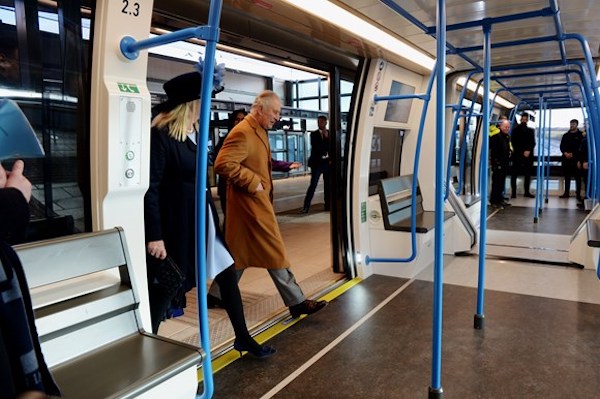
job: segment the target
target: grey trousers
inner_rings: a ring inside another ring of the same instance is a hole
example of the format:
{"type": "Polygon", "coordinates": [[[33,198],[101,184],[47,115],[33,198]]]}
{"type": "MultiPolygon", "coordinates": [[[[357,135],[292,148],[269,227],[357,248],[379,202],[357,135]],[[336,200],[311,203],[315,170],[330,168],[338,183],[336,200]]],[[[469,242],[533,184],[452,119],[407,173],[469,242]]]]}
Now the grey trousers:
{"type": "MultiPolygon", "coordinates": [[[[289,268],[284,268],[280,269],[267,269],[269,274],[284,302],[286,306],[293,306],[301,303],[306,299],[300,287],[296,281],[295,277],[289,268]]],[[[220,291],[217,283],[213,281],[208,293],[220,299],[220,291]]],[[[238,282],[243,274],[244,269],[236,269],[238,282]]]]}

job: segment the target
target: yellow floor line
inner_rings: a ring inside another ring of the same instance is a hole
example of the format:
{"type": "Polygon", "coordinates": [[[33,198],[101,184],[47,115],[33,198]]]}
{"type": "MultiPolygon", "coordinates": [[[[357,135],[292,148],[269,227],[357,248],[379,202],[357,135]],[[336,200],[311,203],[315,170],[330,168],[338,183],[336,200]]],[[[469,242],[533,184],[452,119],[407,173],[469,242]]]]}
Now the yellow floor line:
{"type": "MultiPolygon", "coordinates": [[[[275,324],[254,337],[257,342],[262,344],[294,325],[303,318],[308,316],[304,315],[297,319],[288,318],[275,324]]],[[[232,349],[212,361],[213,374],[215,374],[241,357],[239,353],[232,348],[232,349]]],[[[363,281],[361,278],[355,278],[350,280],[331,291],[319,298],[319,300],[325,300],[329,302],[341,295],[356,285],[363,281]]],[[[197,373],[198,377],[198,382],[203,382],[202,368],[199,368],[197,373]]]]}

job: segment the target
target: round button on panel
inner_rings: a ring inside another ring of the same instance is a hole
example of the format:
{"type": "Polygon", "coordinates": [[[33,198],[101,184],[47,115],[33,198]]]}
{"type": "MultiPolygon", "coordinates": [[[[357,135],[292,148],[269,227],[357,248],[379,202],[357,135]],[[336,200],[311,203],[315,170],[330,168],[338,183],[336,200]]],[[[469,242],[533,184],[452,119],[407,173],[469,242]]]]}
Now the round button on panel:
{"type": "Polygon", "coordinates": [[[130,179],[134,177],[135,173],[133,169],[127,169],[125,172],[125,176],[130,179]]]}
{"type": "Polygon", "coordinates": [[[135,154],[134,152],[130,150],[131,151],[127,151],[125,155],[125,158],[130,161],[134,159],[135,158],[135,154]]]}

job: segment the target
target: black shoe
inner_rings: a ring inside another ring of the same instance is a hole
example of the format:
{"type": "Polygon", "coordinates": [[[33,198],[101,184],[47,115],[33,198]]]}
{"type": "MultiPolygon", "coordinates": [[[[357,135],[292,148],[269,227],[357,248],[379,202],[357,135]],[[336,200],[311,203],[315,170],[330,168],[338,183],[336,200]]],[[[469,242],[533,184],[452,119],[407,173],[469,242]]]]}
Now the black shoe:
{"type": "Polygon", "coordinates": [[[583,200],[584,199],[580,196],[577,196],[576,198],[577,202],[582,202],[583,200]]]}
{"type": "Polygon", "coordinates": [[[508,207],[512,206],[512,204],[508,202],[504,201],[500,204],[504,207],[508,207]]]}
{"type": "Polygon", "coordinates": [[[302,208],[298,211],[298,214],[308,214],[309,212],[309,208],[304,207],[302,208]]]}
{"type": "Polygon", "coordinates": [[[558,198],[569,198],[570,196],[570,194],[569,193],[565,193],[558,198]]]}
{"type": "Polygon", "coordinates": [[[506,196],[503,197],[503,202],[508,202],[510,198],[506,196]]]}
{"type": "Polygon", "coordinates": [[[512,193],[511,196],[512,199],[515,199],[517,197],[516,193],[512,193]]]}
{"type": "Polygon", "coordinates": [[[271,356],[276,353],[276,350],[272,347],[266,345],[260,346],[259,344],[253,345],[242,344],[242,343],[236,340],[234,343],[234,349],[240,352],[240,356],[242,356],[242,352],[247,352],[257,358],[266,358],[271,356]]]}
{"type": "Polygon", "coordinates": [[[223,305],[221,299],[214,296],[210,294],[207,294],[207,308],[211,309],[216,308],[223,308],[223,305]]]}
{"type": "Polygon", "coordinates": [[[294,319],[299,317],[303,314],[308,314],[306,315],[312,314],[317,312],[326,306],[329,302],[323,301],[305,300],[299,304],[291,306],[289,308],[291,315],[294,319]]]}
{"type": "Polygon", "coordinates": [[[534,198],[536,197],[532,194],[527,192],[527,193],[524,194],[524,197],[529,198],[534,198]]]}
{"type": "Polygon", "coordinates": [[[500,209],[498,210],[504,209],[503,205],[499,203],[493,203],[489,206],[491,206],[491,208],[496,209],[500,209]]]}

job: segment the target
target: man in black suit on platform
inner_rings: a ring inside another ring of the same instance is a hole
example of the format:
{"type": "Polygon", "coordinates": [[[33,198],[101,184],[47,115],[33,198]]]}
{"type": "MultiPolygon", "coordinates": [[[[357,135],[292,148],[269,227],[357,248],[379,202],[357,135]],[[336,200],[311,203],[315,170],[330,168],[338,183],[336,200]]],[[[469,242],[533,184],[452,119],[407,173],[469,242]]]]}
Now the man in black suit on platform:
{"type": "Polygon", "coordinates": [[[330,208],[329,187],[329,154],[330,136],[327,127],[327,117],[323,116],[319,116],[317,121],[318,125],[318,129],[310,133],[311,143],[311,154],[308,161],[308,165],[311,169],[311,180],[305,196],[303,208],[298,212],[306,215],[309,211],[311,202],[313,197],[321,175],[323,175],[324,185],[324,193],[325,209],[327,212],[330,208]]]}
{"type": "Polygon", "coordinates": [[[533,151],[536,145],[535,138],[535,131],[527,126],[529,116],[526,112],[521,115],[521,123],[513,129],[511,133],[512,155],[511,191],[511,198],[516,198],[517,190],[517,178],[520,174],[524,176],[524,197],[532,198],[534,197],[530,192],[530,179],[533,167],[533,151]]]}

